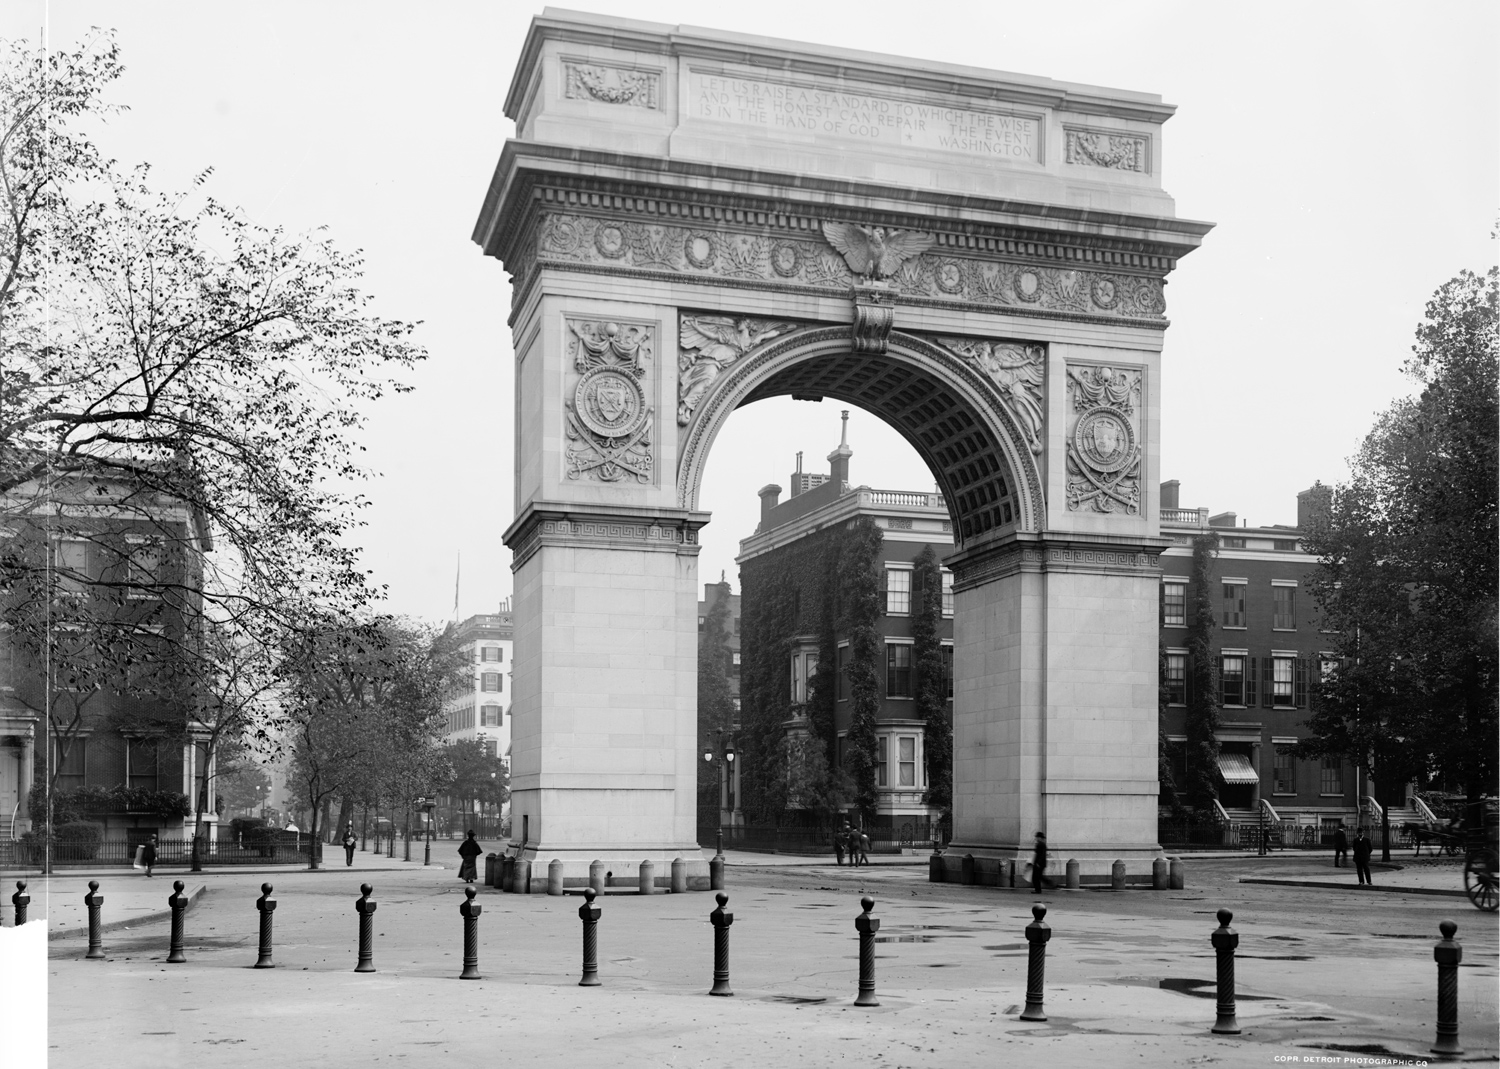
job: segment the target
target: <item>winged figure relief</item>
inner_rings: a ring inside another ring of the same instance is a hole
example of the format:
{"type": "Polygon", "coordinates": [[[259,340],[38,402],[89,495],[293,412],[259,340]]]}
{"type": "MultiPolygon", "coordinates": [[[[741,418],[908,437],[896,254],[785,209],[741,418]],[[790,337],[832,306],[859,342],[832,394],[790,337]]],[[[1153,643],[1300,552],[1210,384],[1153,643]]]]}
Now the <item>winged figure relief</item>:
{"type": "Polygon", "coordinates": [[[678,424],[687,426],[698,404],[723,371],[761,343],[797,328],[795,323],[723,316],[685,316],[681,316],[679,331],[679,393],[678,424]]]}
{"type": "Polygon", "coordinates": [[[883,227],[866,227],[851,223],[824,221],[821,229],[828,243],[842,254],[853,274],[873,280],[890,278],[905,261],[919,255],[932,247],[936,240],[933,234],[902,230],[888,230],[883,227]]]}
{"type": "Polygon", "coordinates": [[[1045,350],[1039,345],[1024,345],[955,339],[947,342],[948,347],[963,355],[990,378],[998,390],[1002,404],[1015,420],[1034,454],[1040,455],[1043,449],[1044,410],[1042,405],[1045,373],[1045,350]]]}

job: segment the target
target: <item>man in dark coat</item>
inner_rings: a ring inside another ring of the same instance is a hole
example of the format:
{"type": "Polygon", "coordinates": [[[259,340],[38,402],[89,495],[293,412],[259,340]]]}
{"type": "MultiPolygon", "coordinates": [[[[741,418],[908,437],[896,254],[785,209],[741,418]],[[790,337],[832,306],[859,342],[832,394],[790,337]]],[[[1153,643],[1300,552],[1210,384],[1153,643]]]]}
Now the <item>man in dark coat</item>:
{"type": "Polygon", "coordinates": [[[1343,827],[1339,825],[1336,829],[1333,843],[1335,855],[1334,861],[1335,867],[1344,867],[1348,860],[1348,839],[1343,827]]]}
{"type": "Polygon", "coordinates": [[[833,835],[833,844],[835,852],[837,865],[841,866],[844,864],[845,844],[844,832],[840,829],[836,829],[833,835]]]}
{"type": "Polygon", "coordinates": [[[349,821],[342,842],[346,855],[346,867],[352,867],[352,862],[354,854],[358,841],[353,830],[352,821],[349,821]]]}
{"type": "Polygon", "coordinates": [[[467,882],[475,882],[477,878],[477,868],[476,859],[482,852],[482,848],[477,841],[473,830],[468,830],[466,838],[457,850],[463,860],[459,872],[459,878],[467,882]]]}
{"type": "Polygon", "coordinates": [[[1045,834],[1040,831],[1036,833],[1032,866],[1032,886],[1034,894],[1042,894],[1042,883],[1046,882],[1050,886],[1051,882],[1046,880],[1044,873],[1048,858],[1047,853],[1045,834]]]}
{"type": "Polygon", "coordinates": [[[152,877],[152,869],[157,859],[157,835],[153,833],[142,849],[142,860],[146,877],[152,877]]]}
{"type": "Polygon", "coordinates": [[[1373,885],[1370,873],[1370,859],[1372,851],[1372,844],[1366,835],[1364,829],[1360,828],[1354,841],[1352,849],[1353,858],[1357,873],[1358,880],[1361,885],[1373,885]]]}

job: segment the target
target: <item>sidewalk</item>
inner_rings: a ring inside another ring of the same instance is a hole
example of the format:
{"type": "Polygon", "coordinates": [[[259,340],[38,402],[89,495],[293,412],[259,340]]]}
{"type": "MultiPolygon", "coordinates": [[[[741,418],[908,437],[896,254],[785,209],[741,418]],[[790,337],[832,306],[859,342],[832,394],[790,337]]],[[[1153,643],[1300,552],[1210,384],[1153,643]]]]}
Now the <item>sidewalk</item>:
{"type": "MultiPolygon", "coordinates": [[[[173,892],[174,878],[143,878],[121,887],[119,881],[110,882],[95,876],[100,882],[99,893],[102,897],[101,925],[104,932],[132,928],[170,916],[169,897],[173,892]]],[[[28,908],[28,923],[45,923],[49,940],[88,935],[88,910],[85,901],[88,880],[60,880],[54,876],[50,888],[44,880],[29,881],[27,892],[32,898],[28,908]]],[[[198,880],[184,880],[184,896],[189,900],[189,911],[206,890],[206,884],[198,880]]],[[[14,909],[7,894],[0,913],[8,924],[14,925],[14,909]]]]}
{"type": "Polygon", "coordinates": [[[1360,886],[1354,866],[1335,868],[1328,859],[1308,859],[1300,864],[1284,864],[1252,871],[1241,877],[1239,883],[1340,889],[1360,893],[1381,892],[1430,895],[1467,898],[1463,883],[1463,863],[1458,860],[1446,858],[1437,863],[1422,859],[1418,862],[1392,863],[1371,862],[1372,886],[1360,886]]]}

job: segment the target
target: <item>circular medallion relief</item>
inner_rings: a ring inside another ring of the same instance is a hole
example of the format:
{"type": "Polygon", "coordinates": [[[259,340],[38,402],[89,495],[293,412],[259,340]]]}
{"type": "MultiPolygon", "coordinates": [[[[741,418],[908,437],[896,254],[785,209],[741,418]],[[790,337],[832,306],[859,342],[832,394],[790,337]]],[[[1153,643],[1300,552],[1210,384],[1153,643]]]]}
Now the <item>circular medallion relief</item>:
{"type": "Polygon", "coordinates": [[[575,389],[575,410],[579,418],[590,430],[604,437],[616,438],[632,434],[647,416],[643,393],[635,379],[618,369],[611,367],[597,367],[585,373],[575,389]]]}
{"type": "Polygon", "coordinates": [[[1093,470],[1103,473],[1114,472],[1124,467],[1133,459],[1135,452],[1134,435],[1129,423],[1122,414],[1112,408],[1098,407],[1087,412],[1079,419],[1074,432],[1074,447],[1093,470]]]}
{"type": "Polygon", "coordinates": [[[947,293],[957,293],[963,288],[963,275],[961,267],[956,261],[946,260],[939,263],[934,274],[934,278],[938,288],[947,293]]]}
{"type": "Polygon", "coordinates": [[[1040,277],[1032,270],[1020,270],[1015,276],[1013,285],[1018,298],[1027,302],[1036,302],[1040,296],[1040,277]]]}
{"type": "Polygon", "coordinates": [[[782,277],[793,277],[800,271],[802,255],[795,245],[783,242],[774,246],[771,253],[771,264],[775,272],[782,277]]]}
{"type": "Polygon", "coordinates": [[[684,246],[684,252],[687,259],[692,266],[702,269],[710,267],[715,259],[713,243],[708,237],[702,234],[692,234],[686,240],[684,246]]]}
{"type": "Polygon", "coordinates": [[[618,226],[611,224],[604,224],[599,227],[595,236],[595,245],[598,252],[606,258],[617,259],[623,256],[626,250],[626,243],[622,229],[618,226]]]}
{"type": "Polygon", "coordinates": [[[1092,284],[1090,292],[1094,304],[1101,309],[1109,309],[1114,307],[1118,298],[1117,287],[1113,280],[1106,278],[1096,278],[1092,284]]]}

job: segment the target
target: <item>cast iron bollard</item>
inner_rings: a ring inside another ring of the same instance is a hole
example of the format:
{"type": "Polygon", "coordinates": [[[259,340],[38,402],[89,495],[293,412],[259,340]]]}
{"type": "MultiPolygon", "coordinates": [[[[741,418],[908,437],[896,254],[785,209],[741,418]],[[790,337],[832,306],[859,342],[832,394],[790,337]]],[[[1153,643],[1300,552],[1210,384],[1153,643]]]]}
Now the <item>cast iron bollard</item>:
{"type": "Polygon", "coordinates": [[[589,872],[589,885],[598,896],[603,894],[605,883],[605,867],[602,861],[596,859],[590,863],[589,872]]]}
{"type": "Polygon", "coordinates": [[[522,894],[530,894],[531,888],[531,860],[518,857],[515,862],[511,888],[512,892],[522,894]]]}
{"type": "Polygon", "coordinates": [[[560,896],[564,894],[564,865],[560,859],[554,859],[548,864],[547,891],[548,896],[560,896]]]}
{"type": "Polygon", "coordinates": [[[485,885],[493,887],[496,886],[496,870],[497,854],[491,853],[485,857],[484,881],[485,885]]]}
{"type": "Polygon", "coordinates": [[[1028,942],[1028,973],[1025,1008],[1020,1016],[1020,1020],[1035,1021],[1047,1021],[1044,1006],[1044,979],[1046,944],[1051,938],[1051,929],[1043,920],[1048,909],[1038,903],[1031,908],[1034,919],[1025,929],[1025,936],[1028,942]]]}
{"type": "Polygon", "coordinates": [[[506,854],[500,860],[498,877],[500,890],[504,893],[510,893],[513,889],[515,859],[512,855],[506,854]]]}
{"type": "Polygon", "coordinates": [[[184,951],[184,914],[189,901],[182,893],[185,888],[184,881],[176,880],[173,884],[173,892],[168,899],[168,904],[171,911],[171,923],[169,953],[166,959],[166,963],[183,963],[187,961],[184,951]]]}
{"type": "Polygon", "coordinates": [[[943,860],[941,854],[935,851],[929,858],[929,882],[934,883],[941,883],[945,882],[945,873],[943,860]]]}
{"type": "Polygon", "coordinates": [[[859,935],[859,970],[858,993],[854,1005],[875,1007],[880,1004],[875,993],[875,936],[881,921],[870,916],[874,904],[874,899],[868,896],[861,899],[863,911],[854,922],[859,935]]]}
{"type": "Polygon", "coordinates": [[[973,854],[966,854],[961,860],[961,876],[960,883],[964,885],[973,885],[977,883],[976,874],[976,866],[973,854]]]}
{"type": "Polygon", "coordinates": [[[728,900],[727,894],[721,892],[716,895],[717,908],[710,913],[710,922],[714,929],[714,963],[713,986],[708,994],[716,996],[732,996],[733,992],[729,985],[729,929],[733,921],[733,914],[725,911],[728,900]]]}
{"type": "Polygon", "coordinates": [[[597,924],[602,911],[593,905],[596,895],[594,888],[590,887],[584,891],[585,902],[577,912],[582,921],[583,941],[583,970],[578,986],[599,986],[597,955],[597,924]]]}
{"type": "Polygon", "coordinates": [[[361,885],[361,897],[355,901],[355,909],[359,916],[358,933],[358,961],[354,971],[358,973],[367,973],[377,971],[373,964],[373,916],[379,904],[369,900],[373,890],[372,885],[366,883],[361,885]]]}
{"type": "Polygon", "coordinates": [[[1169,888],[1169,875],[1168,864],[1164,856],[1152,860],[1152,886],[1154,890],[1164,890],[1169,888]]]}
{"type": "Polygon", "coordinates": [[[1462,958],[1462,947],[1454,937],[1457,927],[1453,921],[1445,920],[1440,923],[1440,931],[1443,937],[1434,947],[1433,953],[1438,969],[1438,1012],[1435,1043],[1431,1049],[1432,1053],[1447,1056],[1461,1055],[1463,1050],[1458,1041],[1458,968],[1462,958]]]}
{"type": "Polygon", "coordinates": [[[712,858],[709,863],[710,877],[710,890],[723,890],[725,885],[725,860],[721,852],[712,858]]]}
{"type": "Polygon", "coordinates": [[[273,914],[277,904],[275,900],[270,898],[273,888],[272,884],[264,882],[261,886],[262,894],[256,902],[256,907],[260,914],[259,931],[259,956],[253,968],[275,968],[272,958],[273,924],[273,914]]]}
{"type": "Polygon", "coordinates": [[[85,959],[102,959],[106,957],[102,944],[101,914],[104,897],[97,893],[99,885],[98,881],[90,880],[88,884],[89,891],[85,896],[89,920],[89,944],[85,959]]]}
{"type": "Polygon", "coordinates": [[[1180,858],[1172,857],[1169,864],[1169,890],[1181,890],[1185,888],[1185,882],[1184,865],[1180,858]]]}
{"type": "Polygon", "coordinates": [[[672,894],[685,893],[688,889],[687,880],[687,863],[682,857],[678,856],[671,861],[670,874],[670,889],[672,894]]]}
{"type": "Polygon", "coordinates": [[[1125,888],[1126,869],[1124,861],[1118,859],[1113,862],[1111,870],[1111,890],[1121,890],[1125,888]]]}
{"type": "Polygon", "coordinates": [[[1017,864],[1015,859],[1006,859],[1003,864],[1004,866],[1002,876],[1002,886],[1013,888],[1016,886],[1016,872],[1017,864]]]}
{"type": "Polygon", "coordinates": [[[473,883],[469,883],[464,890],[466,901],[460,905],[459,909],[463,918],[464,940],[464,953],[463,968],[459,979],[481,979],[478,969],[478,921],[483,907],[474,903],[477,890],[473,883]]]}
{"type": "Polygon", "coordinates": [[[1066,887],[1070,889],[1078,889],[1081,887],[1080,868],[1079,862],[1075,859],[1070,859],[1066,862],[1065,873],[1065,877],[1066,887]]]}
{"type": "Polygon", "coordinates": [[[18,927],[27,923],[27,916],[30,897],[25,891],[28,885],[26,880],[17,880],[16,884],[17,890],[11,897],[14,909],[14,924],[18,927]]]}
{"type": "Polygon", "coordinates": [[[1235,985],[1235,950],[1238,946],[1239,936],[1229,925],[1233,915],[1228,909],[1219,909],[1216,914],[1221,926],[1211,934],[1211,943],[1217,954],[1217,1019],[1211,1031],[1215,1034],[1236,1035],[1241,1033],[1236,1014],[1235,985]]]}
{"type": "Polygon", "coordinates": [[[639,869],[638,884],[638,893],[642,895],[649,895],[654,894],[654,863],[648,859],[642,862],[639,869]]]}

